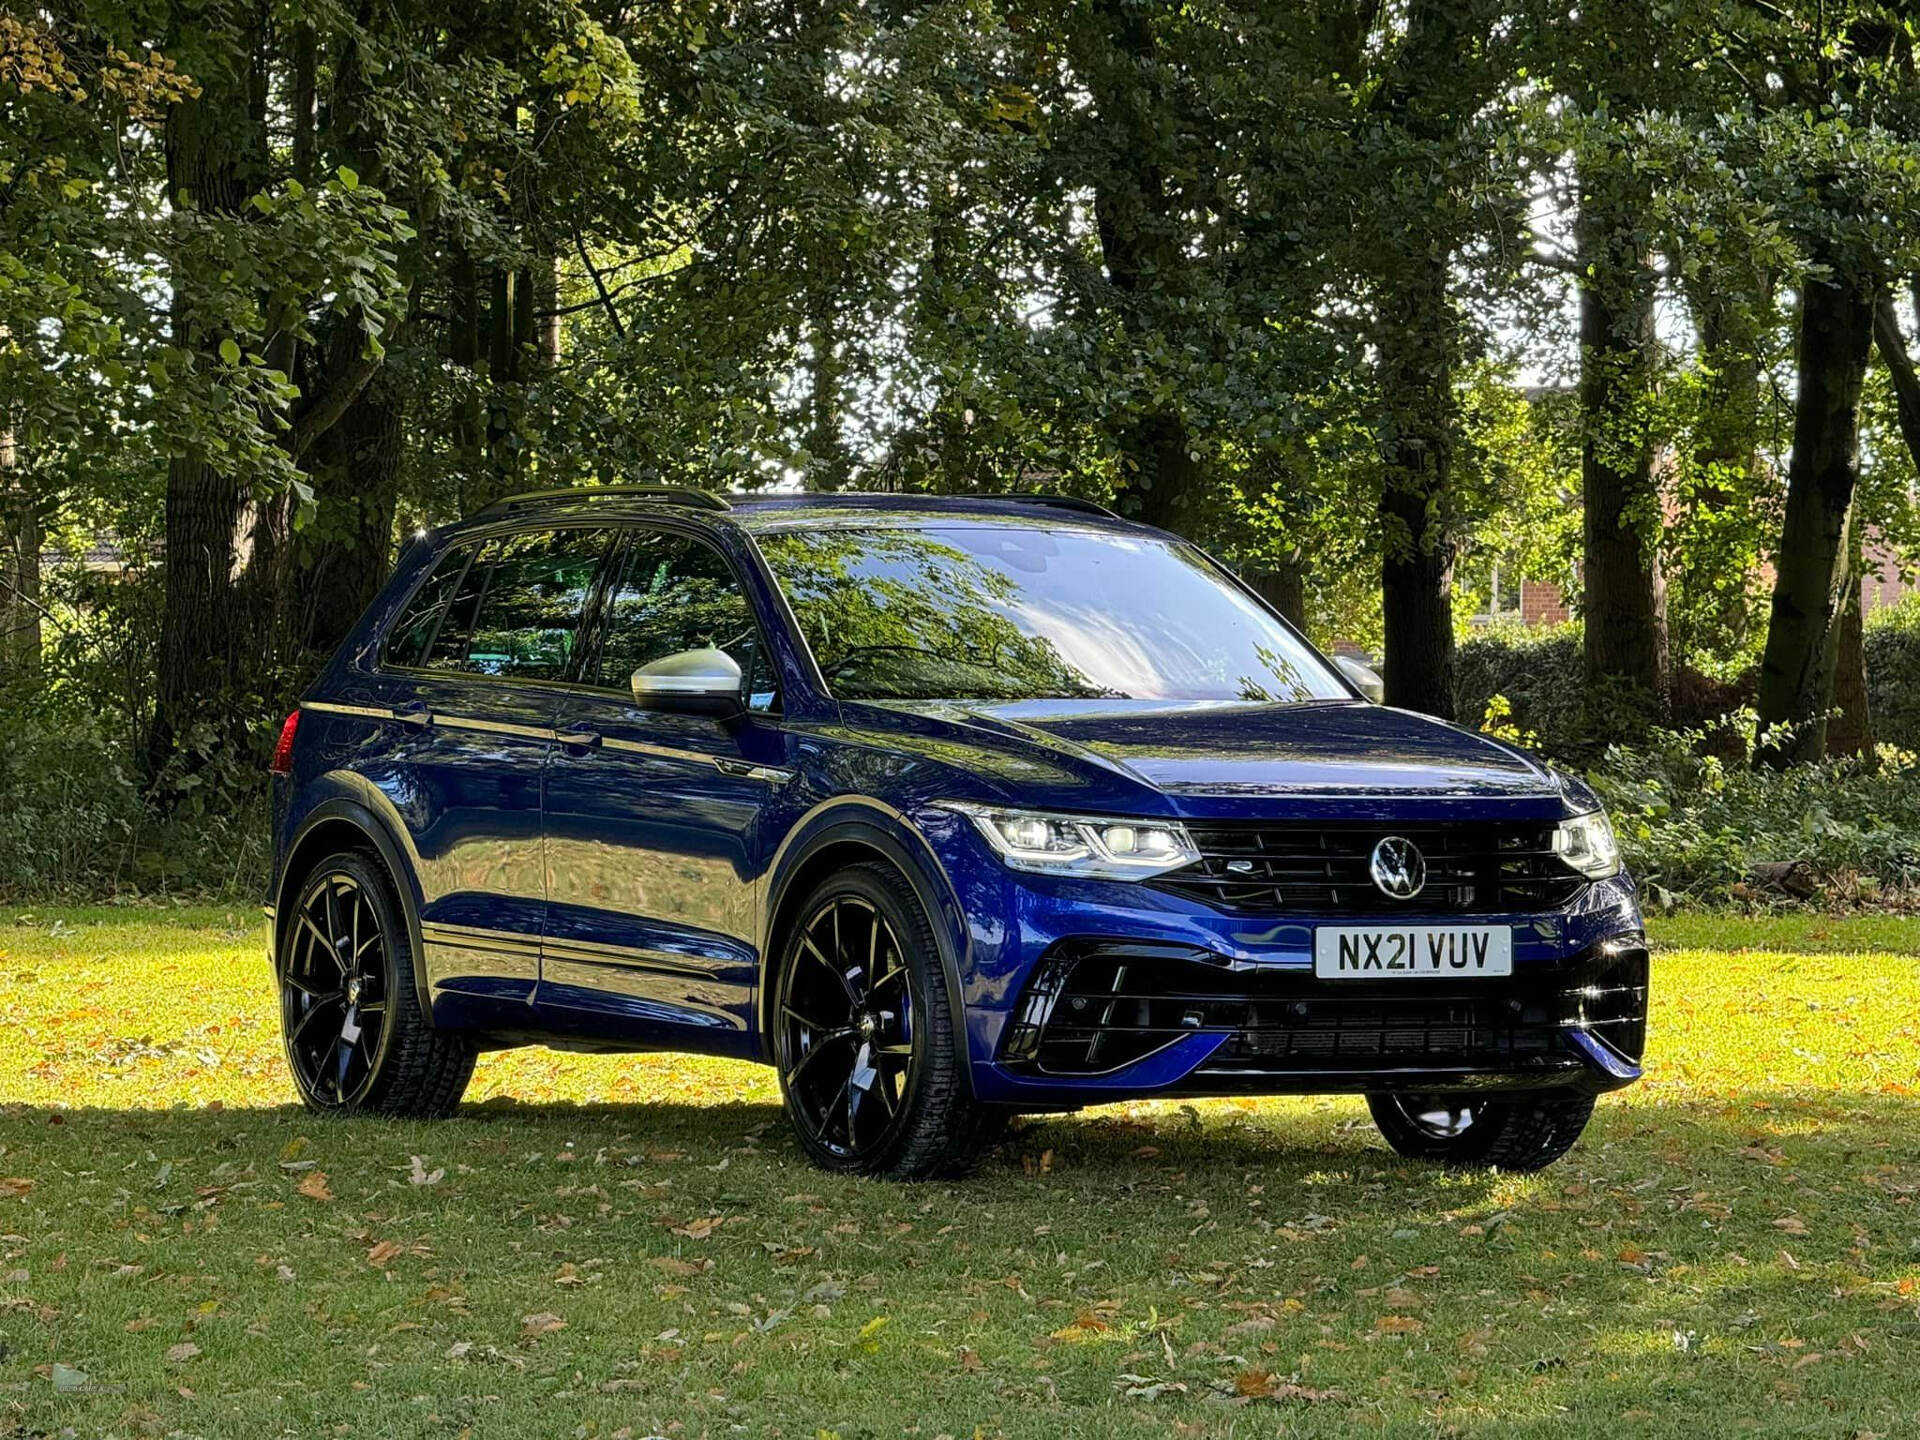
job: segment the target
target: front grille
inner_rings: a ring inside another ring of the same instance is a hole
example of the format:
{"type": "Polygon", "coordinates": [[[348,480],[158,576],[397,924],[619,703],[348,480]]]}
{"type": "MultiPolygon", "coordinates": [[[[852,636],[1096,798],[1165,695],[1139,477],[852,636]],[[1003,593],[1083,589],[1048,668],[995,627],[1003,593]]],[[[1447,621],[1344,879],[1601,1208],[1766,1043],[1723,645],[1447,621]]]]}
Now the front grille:
{"type": "Polygon", "coordinates": [[[1068,942],[1043,957],[1002,1042],[1001,1060],[1029,1073],[1059,1076],[1103,1075],[1138,1062],[1189,1034],[1226,1032],[1228,1039],[1207,1061],[1207,1073],[1245,1072],[1325,1079],[1392,1071],[1513,1074],[1582,1068],[1587,1062],[1569,1041],[1576,1029],[1603,1041],[1624,1060],[1637,1064],[1645,1042],[1648,955],[1641,945],[1599,947],[1563,964],[1528,966],[1511,979],[1484,981],[1324,981],[1303,970],[1234,969],[1205,952],[1172,947],[1068,942]]]}
{"type": "Polygon", "coordinates": [[[1355,915],[1402,913],[1467,915],[1525,913],[1558,908],[1572,900],[1587,882],[1563,863],[1551,848],[1552,824],[1539,822],[1430,825],[1325,826],[1278,823],[1188,826],[1202,858],[1151,883],[1226,911],[1287,916],[1355,915]],[[1419,848],[1428,866],[1425,888],[1410,900],[1390,898],[1375,885],[1368,870],[1375,846],[1389,835],[1404,837],[1419,848]]]}

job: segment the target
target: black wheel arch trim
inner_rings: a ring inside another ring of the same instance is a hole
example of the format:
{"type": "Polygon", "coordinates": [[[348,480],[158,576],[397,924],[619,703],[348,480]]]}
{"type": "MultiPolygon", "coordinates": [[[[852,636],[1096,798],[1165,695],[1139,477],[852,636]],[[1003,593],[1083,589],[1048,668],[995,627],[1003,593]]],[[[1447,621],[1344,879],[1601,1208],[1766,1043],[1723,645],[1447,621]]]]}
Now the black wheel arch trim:
{"type": "MultiPolygon", "coordinates": [[[[290,859],[316,830],[327,824],[347,823],[358,830],[378,856],[391,884],[402,914],[414,960],[413,980],[421,1015],[430,1027],[434,1024],[419,911],[420,904],[415,873],[389,825],[370,805],[348,795],[334,795],[318,803],[303,819],[286,846],[285,856],[290,859]]],[[[289,891],[289,867],[283,860],[273,881],[274,942],[272,955],[277,982],[287,917],[299,897],[289,891]]]]}
{"type": "Polygon", "coordinates": [[[967,1034],[964,992],[960,978],[967,947],[963,909],[929,843],[902,813],[868,797],[841,797],[815,806],[791,830],[770,864],[767,902],[762,911],[760,952],[762,959],[754,1010],[763,1055],[770,1064],[774,1058],[770,1013],[776,987],[769,983],[773,966],[779,962],[773,925],[785,906],[795,877],[803,873],[810,858],[833,846],[852,842],[874,851],[901,874],[925,910],[935,936],[956,1034],[964,1041],[967,1034]]]}

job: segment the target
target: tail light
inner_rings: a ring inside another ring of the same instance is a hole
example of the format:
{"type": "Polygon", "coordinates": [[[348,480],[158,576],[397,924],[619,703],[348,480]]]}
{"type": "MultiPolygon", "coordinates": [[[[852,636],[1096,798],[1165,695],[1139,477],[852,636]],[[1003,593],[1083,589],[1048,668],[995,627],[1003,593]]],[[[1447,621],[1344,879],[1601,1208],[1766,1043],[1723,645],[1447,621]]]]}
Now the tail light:
{"type": "Polygon", "coordinates": [[[293,748],[301,714],[300,710],[296,709],[286,717],[281,728],[270,766],[270,773],[277,775],[291,774],[293,748]]]}

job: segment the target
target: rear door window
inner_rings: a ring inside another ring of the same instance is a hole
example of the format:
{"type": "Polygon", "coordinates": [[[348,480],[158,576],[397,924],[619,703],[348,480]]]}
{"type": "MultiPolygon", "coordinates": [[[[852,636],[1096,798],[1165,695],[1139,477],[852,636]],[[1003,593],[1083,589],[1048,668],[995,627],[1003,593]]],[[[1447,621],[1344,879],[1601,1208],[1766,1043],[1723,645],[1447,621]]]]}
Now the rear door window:
{"type": "Polygon", "coordinates": [[[572,674],[583,615],[600,565],[609,547],[612,532],[604,529],[562,529],[526,533],[489,540],[461,579],[418,666],[430,670],[536,680],[566,680],[572,674]]]}

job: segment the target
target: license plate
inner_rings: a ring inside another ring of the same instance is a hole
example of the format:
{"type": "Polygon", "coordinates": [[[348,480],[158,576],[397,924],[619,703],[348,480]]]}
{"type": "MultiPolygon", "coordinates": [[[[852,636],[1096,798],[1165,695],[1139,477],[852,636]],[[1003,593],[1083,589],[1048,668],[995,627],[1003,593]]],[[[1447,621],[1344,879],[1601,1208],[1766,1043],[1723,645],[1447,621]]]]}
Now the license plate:
{"type": "Polygon", "coordinates": [[[1510,927],[1367,926],[1368,927],[1318,927],[1315,936],[1314,973],[1321,979],[1470,978],[1512,975],[1512,933],[1510,927]]]}

